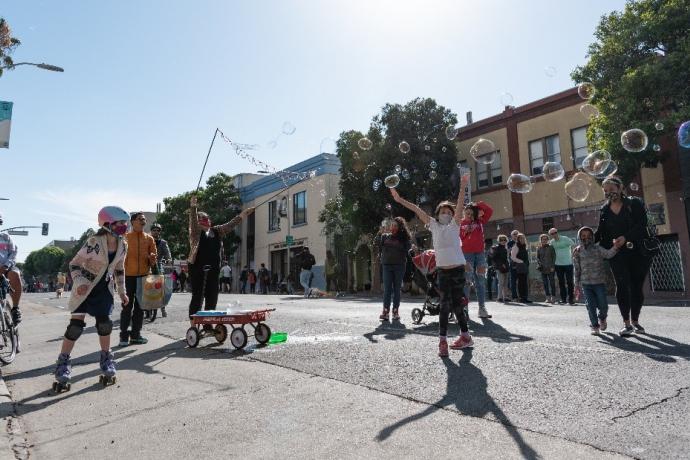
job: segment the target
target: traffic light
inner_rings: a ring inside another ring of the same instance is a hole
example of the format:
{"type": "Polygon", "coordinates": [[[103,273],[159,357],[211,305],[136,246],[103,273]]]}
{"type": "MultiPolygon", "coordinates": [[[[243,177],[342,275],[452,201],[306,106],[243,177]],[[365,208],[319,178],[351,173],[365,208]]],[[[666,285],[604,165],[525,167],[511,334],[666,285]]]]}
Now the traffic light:
{"type": "Polygon", "coordinates": [[[43,236],[47,236],[49,231],[49,223],[43,223],[42,226],[42,234],[43,236]]]}

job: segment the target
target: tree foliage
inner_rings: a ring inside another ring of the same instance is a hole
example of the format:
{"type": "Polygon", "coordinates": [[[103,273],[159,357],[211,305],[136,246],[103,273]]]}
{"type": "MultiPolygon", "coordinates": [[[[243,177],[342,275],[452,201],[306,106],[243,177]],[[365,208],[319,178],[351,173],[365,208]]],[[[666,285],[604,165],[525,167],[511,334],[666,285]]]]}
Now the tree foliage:
{"type": "Polygon", "coordinates": [[[61,248],[52,246],[50,247],[45,247],[39,250],[33,251],[27,256],[24,265],[25,272],[29,275],[54,275],[60,270],[65,258],[65,253],[61,248]]]}
{"type": "Polygon", "coordinates": [[[636,174],[642,163],[664,158],[664,152],[657,154],[651,146],[661,143],[661,138],[675,133],[680,123],[690,118],[690,9],[690,0],[643,0],[628,2],[623,12],[614,12],[602,18],[595,32],[596,41],[590,45],[588,52],[588,63],[575,69],[571,76],[577,82],[590,81],[597,87],[593,102],[602,114],[592,122],[588,135],[592,148],[608,150],[619,164],[619,172],[627,180],[636,174]],[[620,133],[632,128],[642,129],[649,137],[649,146],[643,153],[630,153],[621,148],[620,133]],[[656,123],[663,123],[663,130],[656,130],[656,123]]]}
{"type": "MultiPolygon", "coordinates": [[[[11,30],[8,24],[4,18],[0,17],[0,61],[2,66],[13,66],[13,61],[10,55],[11,55],[16,48],[21,44],[20,40],[12,36],[11,30]]],[[[0,75],[1,77],[4,69],[0,68],[0,75]]]]}
{"type": "MultiPolygon", "coordinates": [[[[196,194],[198,198],[199,210],[208,213],[214,226],[227,222],[236,216],[242,208],[238,190],[234,186],[232,178],[224,173],[218,173],[207,180],[205,188],[201,188],[196,194]]],[[[163,228],[162,237],[167,240],[172,254],[174,258],[186,258],[189,252],[188,227],[190,197],[196,192],[188,191],[176,196],[164,198],[165,210],[158,215],[157,221],[163,228]]],[[[236,235],[230,234],[223,239],[225,255],[232,255],[238,247],[240,240],[236,235]]]]}

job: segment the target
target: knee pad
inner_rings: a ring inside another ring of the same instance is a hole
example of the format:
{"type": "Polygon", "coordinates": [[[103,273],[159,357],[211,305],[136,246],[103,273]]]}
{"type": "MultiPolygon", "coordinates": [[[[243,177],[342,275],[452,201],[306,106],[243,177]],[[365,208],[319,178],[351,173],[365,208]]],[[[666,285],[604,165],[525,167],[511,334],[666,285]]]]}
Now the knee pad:
{"type": "Polygon", "coordinates": [[[69,340],[76,341],[81,335],[83,331],[86,324],[83,320],[75,319],[71,319],[67,327],[64,337],[69,340]]]}
{"type": "Polygon", "coordinates": [[[107,336],[111,334],[113,327],[113,323],[108,316],[100,317],[100,316],[96,318],[96,329],[99,336],[107,336]]]}

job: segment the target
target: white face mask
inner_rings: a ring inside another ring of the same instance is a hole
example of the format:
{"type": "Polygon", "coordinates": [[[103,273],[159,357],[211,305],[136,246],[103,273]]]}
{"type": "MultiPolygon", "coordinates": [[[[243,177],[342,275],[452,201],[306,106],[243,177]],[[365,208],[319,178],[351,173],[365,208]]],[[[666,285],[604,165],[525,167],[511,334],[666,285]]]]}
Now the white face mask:
{"type": "Polygon", "coordinates": [[[452,218],[453,217],[449,214],[440,214],[438,218],[438,221],[443,225],[447,225],[451,222],[452,218]]]}

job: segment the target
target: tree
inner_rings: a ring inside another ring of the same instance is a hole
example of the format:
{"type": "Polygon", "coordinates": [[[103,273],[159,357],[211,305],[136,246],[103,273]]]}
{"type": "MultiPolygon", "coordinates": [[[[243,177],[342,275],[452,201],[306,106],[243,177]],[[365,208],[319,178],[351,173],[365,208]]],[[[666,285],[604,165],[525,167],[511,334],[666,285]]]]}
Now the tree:
{"type": "Polygon", "coordinates": [[[49,247],[45,247],[39,250],[33,251],[26,258],[24,267],[27,274],[30,275],[55,275],[60,269],[65,258],[65,252],[60,248],[53,246],[49,247]]]}
{"type": "MultiPolygon", "coordinates": [[[[188,230],[189,204],[191,196],[197,193],[199,209],[209,214],[213,225],[224,223],[235,217],[241,209],[241,202],[238,191],[234,186],[232,177],[222,173],[218,173],[207,180],[205,188],[201,188],[198,193],[191,191],[172,197],[164,197],[165,210],[157,216],[157,221],[163,228],[163,236],[168,242],[173,257],[177,258],[181,256],[186,257],[189,252],[188,230]]],[[[240,239],[233,233],[223,239],[225,255],[232,255],[239,245],[240,239]]]]}
{"type": "Polygon", "coordinates": [[[614,12],[602,18],[595,32],[596,41],[589,46],[587,63],[573,71],[572,78],[577,82],[592,82],[597,90],[591,103],[596,105],[601,115],[594,120],[588,133],[590,146],[595,149],[604,149],[610,152],[619,165],[619,172],[626,181],[634,177],[642,164],[663,160],[667,152],[656,153],[652,145],[659,145],[663,137],[672,137],[681,122],[690,119],[690,46],[690,0],[642,0],[628,2],[623,12],[614,12]],[[621,133],[632,128],[642,129],[649,137],[649,146],[642,153],[630,153],[623,149],[620,140],[621,133]],[[657,130],[657,123],[663,124],[663,129],[657,130]]]}
{"type": "MultiPolygon", "coordinates": [[[[0,17],[0,59],[3,66],[13,66],[13,61],[10,55],[11,55],[16,48],[21,44],[20,40],[12,36],[11,29],[4,18],[0,17]]],[[[0,75],[1,77],[4,69],[0,68],[0,75]]]]}

